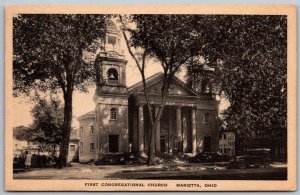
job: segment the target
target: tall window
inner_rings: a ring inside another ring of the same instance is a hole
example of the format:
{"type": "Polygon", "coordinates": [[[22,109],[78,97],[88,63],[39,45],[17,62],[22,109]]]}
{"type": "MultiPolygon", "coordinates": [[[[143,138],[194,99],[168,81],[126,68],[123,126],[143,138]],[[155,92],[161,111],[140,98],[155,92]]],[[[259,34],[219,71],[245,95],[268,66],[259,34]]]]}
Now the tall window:
{"type": "Polygon", "coordinates": [[[90,135],[94,135],[94,130],[93,125],[90,125],[90,135]]]}
{"type": "Polygon", "coordinates": [[[107,75],[107,80],[108,84],[110,84],[114,85],[118,84],[118,71],[114,68],[110,68],[109,70],[108,68],[107,75]]]}
{"type": "Polygon", "coordinates": [[[84,134],[83,133],[83,127],[80,127],[80,135],[84,134]]]}
{"type": "Polygon", "coordinates": [[[117,118],[117,109],[115,108],[111,108],[110,111],[110,120],[116,120],[117,118]]]}
{"type": "Polygon", "coordinates": [[[209,123],[210,121],[210,114],[208,113],[206,113],[204,117],[204,121],[205,123],[209,123]]]}
{"type": "Polygon", "coordinates": [[[95,149],[95,144],[94,143],[90,143],[90,151],[94,151],[95,149]]]}

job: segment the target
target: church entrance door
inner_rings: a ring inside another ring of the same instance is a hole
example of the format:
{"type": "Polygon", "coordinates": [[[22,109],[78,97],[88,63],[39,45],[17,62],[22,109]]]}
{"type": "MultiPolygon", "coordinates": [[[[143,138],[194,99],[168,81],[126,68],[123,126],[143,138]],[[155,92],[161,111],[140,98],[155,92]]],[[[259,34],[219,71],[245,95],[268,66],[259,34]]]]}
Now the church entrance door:
{"type": "Polygon", "coordinates": [[[165,153],[166,151],[166,147],[167,149],[166,144],[167,143],[166,136],[164,135],[162,136],[160,136],[160,145],[161,153],[165,153]]]}
{"type": "Polygon", "coordinates": [[[109,135],[109,151],[110,153],[114,153],[118,152],[119,145],[118,141],[119,135],[109,135]]]}
{"type": "Polygon", "coordinates": [[[211,145],[212,141],[211,136],[205,136],[204,139],[204,151],[207,152],[211,152],[211,145]]]}

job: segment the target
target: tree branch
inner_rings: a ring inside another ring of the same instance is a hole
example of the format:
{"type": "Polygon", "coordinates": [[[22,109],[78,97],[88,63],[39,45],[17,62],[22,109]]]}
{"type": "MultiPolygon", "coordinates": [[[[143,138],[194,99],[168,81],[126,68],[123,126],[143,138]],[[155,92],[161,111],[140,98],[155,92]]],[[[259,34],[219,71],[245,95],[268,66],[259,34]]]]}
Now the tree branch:
{"type": "MultiPolygon", "coordinates": [[[[142,67],[140,67],[140,65],[137,59],[133,53],[130,47],[129,39],[128,38],[124,30],[125,29],[122,29],[122,33],[124,37],[126,44],[128,50],[131,56],[134,60],[135,61],[137,66],[140,71],[141,73],[142,71],[142,67]]],[[[123,21],[123,19],[121,15],[119,15],[120,20],[123,26],[124,25],[125,25],[123,21]]]]}

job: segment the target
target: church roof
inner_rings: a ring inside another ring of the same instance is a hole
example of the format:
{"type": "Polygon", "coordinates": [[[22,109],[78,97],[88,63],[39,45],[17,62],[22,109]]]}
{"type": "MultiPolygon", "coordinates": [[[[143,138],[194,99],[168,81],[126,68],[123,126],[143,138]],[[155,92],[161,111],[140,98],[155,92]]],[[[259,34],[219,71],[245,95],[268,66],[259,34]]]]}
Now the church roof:
{"type": "MultiPolygon", "coordinates": [[[[141,90],[142,88],[143,90],[143,82],[141,81],[137,83],[132,85],[132,86],[129,87],[127,91],[129,92],[127,93],[133,93],[141,90]]],[[[148,85],[154,82],[155,80],[156,82],[158,78],[159,80],[161,76],[162,78],[162,73],[160,72],[158,73],[157,73],[147,78],[146,79],[146,84],[148,84],[148,85]]]]}
{"type": "Polygon", "coordinates": [[[77,120],[80,120],[86,118],[94,118],[95,116],[95,111],[94,110],[89,112],[88,112],[78,117],[77,120]]]}
{"type": "MultiPolygon", "coordinates": [[[[198,96],[197,92],[187,87],[185,83],[177,77],[175,75],[173,78],[173,85],[171,90],[170,95],[179,95],[194,96],[198,96]]],[[[146,84],[149,92],[152,93],[160,93],[161,87],[162,85],[163,73],[159,72],[161,73],[157,73],[151,76],[146,79],[146,84]]],[[[136,93],[139,92],[143,92],[143,82],[141,81],[137,83],[128,88],[127,92],[130,94],[136,93]]]]}

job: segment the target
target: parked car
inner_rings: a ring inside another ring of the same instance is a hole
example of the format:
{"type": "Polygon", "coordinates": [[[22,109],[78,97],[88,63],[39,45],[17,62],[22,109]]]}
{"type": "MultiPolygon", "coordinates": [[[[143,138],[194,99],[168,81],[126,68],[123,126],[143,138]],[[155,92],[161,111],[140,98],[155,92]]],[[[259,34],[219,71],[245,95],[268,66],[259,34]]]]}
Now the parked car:
{"type": "Polygon", "coordinates": [[[228,168],[238,168],[242,169],[252,167],[258,167],[260,166],[269,167],[271,163],[270,154],[270,149],[266,148],[259,148],[255,149],[247,150],[244,155],[241,155],[233,157],[230,161],[228,165],[228,168]]]}
{"type": "Polygon", "coordinates": [[[199,153],[195,156],[189,159],[189,162],[193,163],[197,163],[204,162],[202,163],[209,162],[228,162],[230,158],[229,157],[229,156],[214,152],[201,152],[203,153],[199,153]]]}

